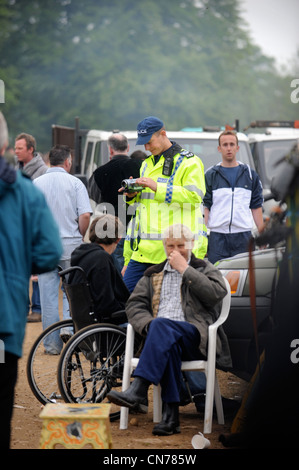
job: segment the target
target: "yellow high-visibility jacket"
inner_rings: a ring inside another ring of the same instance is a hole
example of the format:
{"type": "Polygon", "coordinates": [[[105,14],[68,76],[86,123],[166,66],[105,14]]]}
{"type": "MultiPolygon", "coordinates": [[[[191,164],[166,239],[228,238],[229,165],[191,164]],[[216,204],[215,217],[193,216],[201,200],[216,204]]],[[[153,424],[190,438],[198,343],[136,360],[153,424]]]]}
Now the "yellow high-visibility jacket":
{"type": "Polygon", "coordinates": [[[147,187],[133,198],[127,198],[126,202],[133,207],[127,211],[132,214],[136,211],[128,227],[124,250],[125,266],[131,258],[137,262],[158,264],[166,258],[162,240],[162,234],[167,227],[176,223],[187,225],[195,235],[195,243],[193,251],[196,257],[204,259],[207,249],[207,230],[204,224],[202,200],[205,194],[205,181],[203,164],[199,157],[188,151],[182,149],[176,143],[170,150],[174,153],[172,173],[170,177],[163,175],[162,171],[165,159],[163,154],[156,165],[153,154],[144,160],[140,170],[140,175],[152,179],[158,183],[156,193],[147,187]]]}

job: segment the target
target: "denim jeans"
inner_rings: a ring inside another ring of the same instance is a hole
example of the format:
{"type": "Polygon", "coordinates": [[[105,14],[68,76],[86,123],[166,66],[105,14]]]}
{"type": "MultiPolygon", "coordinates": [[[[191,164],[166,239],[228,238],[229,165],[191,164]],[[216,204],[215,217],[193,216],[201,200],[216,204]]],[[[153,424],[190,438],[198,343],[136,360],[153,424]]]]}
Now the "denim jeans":
{"type": "Polygon", "coordinates": [[[124,277],[123,279],[127,287],[130,292],[134,292],[133,291],[136,285],[139,280],[143,275],[145,270],[149,267],[153,266],[153,264],[147,263],[141,263],[131,259],[129,262],[125,272],[124,277]]]}
{"type": "Polygon", "coordinates": [[[112,257],[117,270],[118,270],[120,274],[124,265],[124,258],[123,254],[124,244],[125,238],[121,238],[117,245],[115,251],[112,253],[112,257]]]}
{"type": "Polygon", "coordinates": [[[39,290],[39,286],[37,281],[32,281],[32,290],[31,307],[32,313],[41,313],[40,296],[39,290]]]}
{"type": "Polygon", "coordinates": [[[157,317],[151,321],[148,333],[145,342],[134,376],[142,377],[155,385],[161,384],[161,390],[162,401],[170,403],[180,403],[181,373],[181,360],[196,360],[202,358],[198,348],[200,341],[200,334],[194,325],[184,321],[175,321],[165,318],[161,318],[157,317]]]}
{"type": "MultiPolygon", "coordinates": [[[[51,325],[59,321],[60,321],[59,310],[59,293],[60,277],[58,273],[58,268],[53,271],[38,275],[38,280],[40,291],[40,296],[42,312],[42,325],[44,330],[51,325]]],[[[62,348],[63,343],[60,337],[61,333],[72,333],[72,331],[64,331],[60,330],[60,334],[58,331],[48,336],[44,343],[46,353],[51,354],[59,354],[62,348]]],[[[67,298],[63,288],[62,287],[63,313],[63,319],[67,319],[70,318],[69,306],[67,298]]],[[[70,261],[68,260],[61,261],[59,263],[63,270],[70,266],[70,261]]]]}

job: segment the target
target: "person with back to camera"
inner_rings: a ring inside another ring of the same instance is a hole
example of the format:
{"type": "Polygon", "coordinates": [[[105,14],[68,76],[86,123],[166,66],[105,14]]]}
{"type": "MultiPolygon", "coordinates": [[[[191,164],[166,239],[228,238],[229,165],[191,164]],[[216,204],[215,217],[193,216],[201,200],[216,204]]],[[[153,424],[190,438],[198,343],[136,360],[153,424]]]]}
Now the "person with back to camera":
{"type": "MultiPolygon", "coordinates": [[[[181,378],[181,360],[194,360],[206,357],[206,353],[209,324],[215,321],[219,314],[220,304],[227,292],[224,280],[219,270],[208,261],[196,258],[192,252],[194,244],[194,235],[187,226],[177,224],[168,228],[163,235],[163,243],[167,257],[165,261],[146,270],[129,298],[126,308],[127,316],[135,331],[146,337],[137,367],[134,372],[134,380],[125,392],[110,391],[107,396],[113,403],[135,410],[147,405],[147,393],[150,384],[161,384],[163,407],[162,421],[153,428],[153,435],[170,435],[180,432],[179,413],[181,378]]],[[[227,337],[221,327],[218,331],[217,354],[218,366],[231,367],[231,360],[227,337]]]]}
{"type": "MultiPolygon", "coordinates": [[[[124,311],[126,302],[130,294],[125,284],[121,275],[113,262],[112,255],[116,248],[122,236],[123,230],[123,225],[119,219],[110,214],[106,214],[96,217],[92,222],[89,231],[89,239],[90,243],[83,243],[74,250],[71,256],[71,266],[79,266],[84,270],[90,285],[91,295],[93,299],[95,316],[100,321],[104,322],[121,324],[127,321],[126,315],[115,317],[112,314],[116,312],[124,311]]],[[[82,275],[77,269],[69,274],[68,285],[76,284],[82,281],[82,275]]],[[[86,319],[86,325],[82,325],[81,327],[89,325],[91,320],[86,319]]]]}
{"type": "Polygon", "coordinates": [[[147,158],[148,154],[140,150],[135,150],[130,156],[131,159],[136,160],[143,161],[147,158]]]}
{"type": "MultiPolygon", "coordinates": [[[[0,216],[1,220],[0,229],[0,296],[1,300],[0,313],[0,414],[1,418],[0,435],[0,449],[6,449],[10,448],[11,426],[15,388],[18,372],[18,361],[23,353],[23,343],[28,311],[28,295],[30,275],[50,271],[56,267],[62,253],[62,247],[58,227],[42,193],[36,188],[28,176],[9,165],[2,156],[8,142],[8,133],[6,120],[0,111],[0,216]]],[[[24,424],[24,432],[26,432],[26,424],[24,424]]]]}
{"type": "MultiPolygon", "coordinates": [[[[64,145],[56,145],[50,151],[49,155],[50,167],[45,174],[34,180],[33,182],[44,194],[54,217],[59,227],[64,252],[59,262],[59,266],[63,269],[69,268],[70,264],[71,254],[74,249],[81,244],[87,230],[89,226],[90,218],[92,211],[87,190],[85,186],[80,179],[70,174],[72,163],[72,158],[70,148],[64,145]]],[[[38,276],[40,291],[42,314],[42,324],[44,329],[56,322],[60,320],[59,311],[59,295],[60,277],[57,268],[50,272],[38,276]]],[[[62,329],[60,338],[58,332],[53,332],[45,342],[45,349],[47,354],[59,354],[62,348],[63,343],[72,333],[71,331],[62,329]]],[[[62,311],[63,319],[70,318],[68,301],[65,293],[63,290],[62,311]]]]}
{"type": "Polygon", "coordinates": [[[218,150],[222,156],[221,162],[207,170],[205,175],[206,185],[206,193],[204,199],[204,209],[206,226],[210,229],[207,257],[213,264],[221,259],[230,257],[248,251],[254,221],[259,232],[263,230],[264,226],[262,209],[263,201],[262,184],[256,172],[247,165],[237,161],[237,153],[239,149],[237,133],[231,131],[225,131],[219,135],[218,144],[218,150]]]}

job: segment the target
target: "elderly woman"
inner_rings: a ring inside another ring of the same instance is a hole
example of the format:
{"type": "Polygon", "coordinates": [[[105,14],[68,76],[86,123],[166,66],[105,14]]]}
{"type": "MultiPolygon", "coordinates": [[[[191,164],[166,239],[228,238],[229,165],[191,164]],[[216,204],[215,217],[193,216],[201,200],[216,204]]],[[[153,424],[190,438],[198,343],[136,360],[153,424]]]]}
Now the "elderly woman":
{"type": "MultiPolygon", "coordinates": [[[[135,378],[130,387],[124,392],[111,391],[107,397],[114,403],[134,409],[140,409],[147,404],[147,392],[150,384],[161,384],[163,405],[162,421],[153,428],[153,435],[169,435],[180,432],[179,416],[181,360],[194,360],[206,357],[208,326],[215,321],[219,313],[218,304],[224,297],[227,291],[220,271],[208,261],[196,258],[192,253],[194,238],[193,234],[186,226],[178,224],[168,228],[163,235],[163,242],[167,257],[166,261],[148,269],[135,288],[126,305],[128,320],[139,334],[146,335],[144,347],[134,374],[135,378]]],[[[231,362],[227,339],[220,327],[217,355],[222,367],[231,367],[231,362]]]]}

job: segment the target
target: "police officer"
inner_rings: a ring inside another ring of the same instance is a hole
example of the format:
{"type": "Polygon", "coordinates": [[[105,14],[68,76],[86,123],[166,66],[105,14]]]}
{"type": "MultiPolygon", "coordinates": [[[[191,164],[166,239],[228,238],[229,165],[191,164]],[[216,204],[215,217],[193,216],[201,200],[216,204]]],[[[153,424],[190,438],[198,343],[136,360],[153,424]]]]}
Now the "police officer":
{"type": "Polygon", "coordinates": [[[196,239],[193,251],[198,258],[204,258],[207,248],[207,235],[202,212],[202,203],[205,192],[205,181],[203,164],[199,157],[190,152],[183,149],[176,143],[169,140],[163,123],[158,117],[150,116],[142,120],[137,127],[138,137],[136,145],[144,145],[145,150],[152,154],[143,161],[140,171],[140,176],[136,181],[144,190],[131,193],[125,192],[127,203],[135,208],[135,215],[128,230],[126,244],[124,252],[125,258],[125,264],[124,281],[131,292],[147,267],[162,262],[166,258],[161,236],[165,229],[172,224],[178,223],[187,225],[195,235],[196,239]]]}

